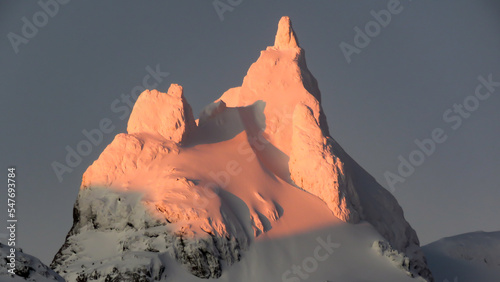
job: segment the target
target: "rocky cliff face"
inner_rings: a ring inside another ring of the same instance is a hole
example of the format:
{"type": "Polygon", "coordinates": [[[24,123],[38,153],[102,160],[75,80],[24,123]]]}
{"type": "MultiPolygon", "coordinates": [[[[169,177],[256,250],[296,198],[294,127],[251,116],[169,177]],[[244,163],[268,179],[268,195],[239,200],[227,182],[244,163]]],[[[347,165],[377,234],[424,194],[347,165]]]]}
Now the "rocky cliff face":
{"type": "MultiPolygon", "coordinates": [[[[143,199],[143,194],[118,191],[107,188],[88,187],[80,192],[74,208],[74,224],[66,239],[65,243],[55,257],[51,267],[61,274],[69,281],[157,281],[165,278],[166,265],[163,256],[169,256],[185,266],[191,273],[201,278],[218,277],[221,273],[221,260],[231,264],[240,259],[240,250],[246,248],[248,239],[237,231],[241,228],[236,220],[229,221],[232,215],[230,210],[223,206],[219,206],[221,215],[228,218],[227,222],[213,222],[202,210],[182,207],[183,203],[172,205],[143,199]],[[200,221],[200,230],[192,229],[188,223],[200,221]],[[226,230],[228,225],[234,230],[226,230]]],[[[184,188],[188,188],[189,182],[183,178],[169,183],[184,188]]],[[[189,196],[198,197],[193,194],[189,196]]]]}
{"type": "MultiPolygon", "coordinates": [[[[288,16],[280,20],[274,45],[261,52],[259,59],[251,66],[241,86],[229,90],[202,111],[197,125],[180,85],[172,85],[167,94],[149,89],[140,95],[130,117],[127,134],[119,134],[84,174],[81,188],[74,210],[74,224],[51,266],[68,279],[77,281],[125,279],[136,281],[163,280],[170,262],[181,264],[193,274],[201,278],[220,277],[224,265],[236,263],[253,240],[272,229],[287,214],[294,214],[301,198],[308,199],[309,206],[320,206],[342,221],[355,224],[367,220],[387,241],[385,247],[394,249],[405,261],[404,269],[411,275],[432,280],[415,232],[404,219],[403,212],[394,197],[382,187],[341,148],[330,135],[317,82],[307,68],[304,50],[300,47],[288,16]]],[[[320,217],[313,208],[301,210],[311,218],[320,217]]],[[[290,226],[303,224],[289,219],[290,226]]]]}

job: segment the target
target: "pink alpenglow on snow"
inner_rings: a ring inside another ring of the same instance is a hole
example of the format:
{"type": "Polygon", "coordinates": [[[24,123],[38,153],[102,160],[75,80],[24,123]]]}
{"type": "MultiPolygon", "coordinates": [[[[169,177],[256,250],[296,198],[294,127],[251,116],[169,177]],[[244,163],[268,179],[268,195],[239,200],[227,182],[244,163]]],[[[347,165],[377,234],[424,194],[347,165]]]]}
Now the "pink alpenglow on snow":
{"type": "Polygon", "coordinates": [[[284,16],[279,23],[274,45],[266,48],[250,67],[240,86],[230,89],[200,112],[197,124],[180,85],[172,84],[167,93],[147,89],[139,96],[129,119],[127,133],[119,133],[83,175],[82,185],[74,210],[74,224],[51,266],[70,281],[89,279],[121,281],[152,280],[195,281],[199,278],[218,278],[224,281],[297,281],[294,277],[284,280],[288,269],[298,261],[304,261],[304,254],[296,251],[299,245],[309,252],[316,250],[318,230],[329,230],[325,240],[340,244],[339,257],[329,249],[330,262],[324,265],[362,265],[363,271],[342,271],[329,267],[311,274],[310,281],[366,281],[369,277],[381,281],[410,281],[412,276],[432,280],[415,232],[404,218],[402,210],[397,201],[348,155],[330,135],[317,82],[307,67],[304,50],[300,48],[289,18],[284,16]],[[372,245],[384,256],[392,255],[398,262],[378,257],[372,245]],[[266,273],[259,277],[241,277],[242,273],[266,273]],[[356,256],[345,248],[356,248],[356,256]],[[176,270],[179,264],[183,270],[176,270]]]}
{"type": "Polygon", "coordinates": [[[179,143],[185,140],[188,135],[193,132],[196,126],[191,107],[187,102],[183,94],[183,87],[177,84],[172,84],[166,93],[162,93],[156,90],[146,90],[140,95],[135,104],[129,119],[127,130],[129,134],[140,133],[146,133],[179,143]]]}
{"type": "Polygon", "coordinates": [[[352,201],[359,207],[359,202],[356,197],[350,198],[346,190],[344,166],[340,159],[333,154],[331,138],[324,136],[319,126],[319,121],[314,117],[310,108],[303,104],[298,104],[295,109],[293,116],[293,130],[289,165],[291,178],[296,185],[325,201],[336,217],[346,222],[356,223],[360,221],[360,216],[353,206],[352,201]]]}
{"type": "Polygon", "coordinates": [[[293,29],[292,26],[290,18],[286,16],[283,16],[279,22],[278,26],[278,30],[276,35],[274,47],[277,49],[295,48],[299,47],[297,38],[293,29]]]}

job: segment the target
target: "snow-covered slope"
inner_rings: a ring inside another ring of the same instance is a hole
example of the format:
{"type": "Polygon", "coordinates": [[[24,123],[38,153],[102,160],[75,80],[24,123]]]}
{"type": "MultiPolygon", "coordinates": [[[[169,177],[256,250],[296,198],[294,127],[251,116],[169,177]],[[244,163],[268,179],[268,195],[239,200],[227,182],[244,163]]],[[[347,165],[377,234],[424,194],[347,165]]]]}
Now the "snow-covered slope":
{"type": "MultiPolygon", "coordinates": [[[[425,281],[420,278],[412,278],[398,267],[398,261],[392,258],[380,255],[377,249],[372,247],[373,242],[383,239],[372,226],[366,223],[354,224],[340,223],[302,233],[298,233],[290,236],[275,237],[272,230],[265,234],[259,239],[255,241],[239,262],[224,270],[222,276],[217,279],[207,279],[214,282],[257,282],[264,281],[274,282],[280,281],[287,282],[310,281],[314,282],[337,281],[356,282],[361,281],[386,282],[425,281]]],[[[195,277],[181,267],[175,267],[166,281],[202,282],[207,280],[195,277]]],[[[168,261],[169,265],[176,265],[175,261],[168,261]]]]}
{"type": "Polygon", "coordinates": [[[483,281],[487,282],[492,281],[500,281],[500,231],[494,232],[484,232],[478,231],[454,236],[441,239],[437,241],[424,246],[422,248],[428,260],[429,266],[432,270],[435,277],[436,281],[450,281],[469,282],[483,281]]]}
{"type": "Polygon", "coordinates": [[[0,281],[10,281],[14,282],[21,281],[37,281],[41,282],[52,281],[64,281],[64,279],[38,259],[30,255],[26,254],[19,248],[15,248],[14,266],[15,265],[13,276],[9,271],[11,268],[10,264],[12,260],[11,255],[10,247],[0,243],[0,265],[0,281]]]}
{"type": "Polygon", "coordinates": [[[311,278],[347,281],[402,281],[420,276],[432,281],[415,232],[404,219],[403,212],[397,201],[348,155],[330,136],[317,82],[307,68],[304,50],[300,48],[288,17],[283,17],[279,24],[274,46],[268,47],[250,68],[241,87],[232,88],[203,110],[197,123],[180,85],[173,84],[165,94],[150,89],[141,94],[132,111],[126,134],[119,134],[84,174],[81,188],[74,210],[74,224],[51,266],[69,280],[136,280],[195,281],[199,278],[219,278],[223,281],[298,281],[306,278],[292,266],[298,263],[311,278]],[[320,240],[334,240],[340,248],[335,253],[329,243],[326,257],[314,253],[320,240]]]}

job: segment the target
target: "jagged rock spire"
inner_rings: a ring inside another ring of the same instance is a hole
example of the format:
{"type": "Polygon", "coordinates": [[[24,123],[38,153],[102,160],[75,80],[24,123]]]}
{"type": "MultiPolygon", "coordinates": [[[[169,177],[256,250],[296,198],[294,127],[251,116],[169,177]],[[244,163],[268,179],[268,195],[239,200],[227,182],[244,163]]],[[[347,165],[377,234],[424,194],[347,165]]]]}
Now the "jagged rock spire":
{"type": "Polygon", "coordinates": [[[289,17],[287,16],[283,16],[280,20],[278,26],[278,30],[275,38],[275,42],[274,47],[278,49],[292,48],[296,48],[299,47],[298,40],[292,27],[291,21],[289,17]]]}
{"type": "Polygon", "coordinates": [[[162,93],[156,90],[146,90],[140,95],[135,104],[129,119],[127,130],[129,134],[140,133],[145,133],[159,136],[177,143],[182,143],[189,134],[193,131],[196,126],[191,107],[184,98],[182,85],[172,84],[166,93],[162,93]]]}

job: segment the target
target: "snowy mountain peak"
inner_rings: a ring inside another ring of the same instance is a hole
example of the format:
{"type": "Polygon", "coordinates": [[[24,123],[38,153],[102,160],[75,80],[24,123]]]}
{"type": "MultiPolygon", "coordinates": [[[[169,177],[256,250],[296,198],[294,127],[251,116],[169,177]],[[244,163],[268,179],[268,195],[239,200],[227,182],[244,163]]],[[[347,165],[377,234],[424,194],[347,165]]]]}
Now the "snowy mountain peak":
{"type": "Polygon", "coordinates": [[[183,87],[181,85],[172,83],[174,84],[171,84],[167,92],[170,95],[174,97],[177,97],[182,98],[183,96],[183,87]]]}
{"type": "Polygon", "coordinates": [[[275,38],[275,42],[274,47],[277,49],[295,48],[299,48],[298,40],[292,27],[291,19],[287,16],[283,16],[280,20],[278,26],[278,30],[275,38]]]}
{"type": "Polygon", "coordinates": [[[140,134],[145,133],[163,139],[169,140],[178,143],[184,142],[186,138],[196,127],[195,120],[190,106],[187,102],[183,94],[183,87],[177,84],[172,84],[166,93],[162,93],[156,90],[145,90],[138,98],[134,106],[129,119],[127,130],[129,134],[140,134]]]}
{"type": "MultiPolygon", "coordinates": [[[[181,264],[192,274],[201,278],[220,278],[223,270],[241,259],[243,254],[263,237],[269,240],[308,234],[327,226],[347,230],[363,224],[377,236],[369,236],[369,248],[375,239],[386,253],[397,253],[405,274],[433,280],[419,246],[417,235],[404,218],[402,210],[395,198],[353,160],[330,135],[326,118],[321,105],[321,94],[316,80],[307,67],[304,50],[300,48],[289,18],[284,16],[279,23],[275,45],[265,49],[249,69],[241,86],[230,89],[202,111],[197,124],[180,85],[172,84],[166,94],[153,89],[144,91],[138,98],[130,116],[127,132],[117,135],[85,173],[74,211],[74,223],[65,243],[54,259],[52,266],[70,280],[81,279],[144,279],[161,280],[172,273],[165,270],[166,259],[173,261],[168,266],[181,264]]],[[[350,242],[346,237],[333,233],[339,241],[350,242]]],[[[267,278],[259,281],[277,281],[267,278]]],[[[242,281],[239,277],[229,281],[242,281]]],[[[342,281],[361,280],[347,278],[342,281]]]]}

